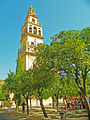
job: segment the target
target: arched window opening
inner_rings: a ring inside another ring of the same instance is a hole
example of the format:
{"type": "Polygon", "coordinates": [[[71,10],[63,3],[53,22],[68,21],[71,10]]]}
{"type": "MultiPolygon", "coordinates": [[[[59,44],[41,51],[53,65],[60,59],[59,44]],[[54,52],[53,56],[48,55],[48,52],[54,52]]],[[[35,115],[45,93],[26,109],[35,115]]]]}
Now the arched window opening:
{"type": "Polygon", "coordinates": [[[39,32],[39,35],[41,35],[41,30],[37,31],[39,32]]]}
{"type": "Polygon", "coordinates": [[[30,25],[29,30],[29,32],[32,32],[32,27],[30,25]]]}
{"type": "Polygon", "coordinates": [[[35,23],[35,19],[33,17],[32,22],[35,23]]]}
{"type": "Polygon", "coordinates": [[[34,42],[31,42],[32,47],[34,44],[34,42]]]}
{"type": "Polygon", "coordinates": [[[38,28],[34,27],[34,34],[37,34],[37,29],[38,28]]]}

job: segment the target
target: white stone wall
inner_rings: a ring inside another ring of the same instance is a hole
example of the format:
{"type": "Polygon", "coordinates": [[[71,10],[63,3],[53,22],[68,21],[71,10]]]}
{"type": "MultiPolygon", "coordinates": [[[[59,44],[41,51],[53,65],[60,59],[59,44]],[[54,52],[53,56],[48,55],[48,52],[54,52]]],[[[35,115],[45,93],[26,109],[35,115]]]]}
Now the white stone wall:
{"type": "MultiPolygon", "coordinates": [[[[43,103],[44,107],[46,105],[51,105],[52,103],[52,98],[51,97],[47,99],[45,99],[44,98],[43,103]]],[[[35,99],[32,99],[31,102],[32,106],[40,106],[40,101],[35,99]]],[[[30,99],[29,101],[29,107],[30,105],[30,99]]]]}
{"type": "Polygon", "coordinates": [[[26,70],[28,70],[28,55],[26,55],[26,70]]]}
{"type": "Polygon", "coordinates": [[[33,67],[33,63],[35,59],[35,56],[27,55],[26,56],[26,70],[27,70],[32,67],[33,67]]]}
{"type": "Polygon", "coordinates": [[[35,42],[36,40],[36,45],[40,43],[43,43],[43,40],[38,38],[28,36],[27,38],[27,42],[28,42],[30,46],[31,44],[31,42],[35,42]]]}

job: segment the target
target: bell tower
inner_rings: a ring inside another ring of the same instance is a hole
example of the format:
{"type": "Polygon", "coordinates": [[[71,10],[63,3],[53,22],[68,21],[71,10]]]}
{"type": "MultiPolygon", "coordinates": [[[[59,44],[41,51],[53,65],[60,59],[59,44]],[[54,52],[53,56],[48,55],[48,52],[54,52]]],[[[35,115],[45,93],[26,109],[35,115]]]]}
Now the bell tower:
{"type": "Polygon", "coordinates": [[[21,38],[20,42],[21,46],[20,53],[22,57],[23,69],[23,70],[27,70],[33,67],[33,63],[35,58],[35,55],[34,46],[36,46],[41,43],[43,43],[43,39],[44,39],[42,31],[42,25],[40,24],[39,23],[38,17],[36,16],[35,9],[31,7],[33,6],[31,5],[28,11],[27,16],[26,16],[24,25],[21,29],[21,38]]]}

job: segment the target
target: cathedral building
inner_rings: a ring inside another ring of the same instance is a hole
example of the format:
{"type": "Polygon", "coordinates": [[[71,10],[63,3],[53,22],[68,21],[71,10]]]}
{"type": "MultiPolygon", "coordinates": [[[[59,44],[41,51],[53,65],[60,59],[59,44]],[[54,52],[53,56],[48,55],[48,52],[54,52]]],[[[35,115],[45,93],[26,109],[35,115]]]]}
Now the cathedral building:
{"type": "Polygon", "coordinates": [[[35,58],[35,53],[34,46],[36,46],[41,43],[43,43],[43,39],[44,39],[42,30],[42,26],[39,22],[38,18],[35,12],[35,9],[31,7],[33,6],[31,5],[28,11],[27,16],[26,16],[24,25],[21,29],[21,38],[20,42],[21,46],[20,53],[22,58],[23,70],[27,70],[33,67],[33,63],[35,58]]]}

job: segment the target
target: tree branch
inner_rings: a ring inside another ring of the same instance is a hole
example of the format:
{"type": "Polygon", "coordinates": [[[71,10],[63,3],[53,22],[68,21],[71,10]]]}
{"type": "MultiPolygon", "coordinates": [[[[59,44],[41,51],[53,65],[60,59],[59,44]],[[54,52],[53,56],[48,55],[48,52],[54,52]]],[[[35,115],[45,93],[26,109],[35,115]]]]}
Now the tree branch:
{"type": "Polygon", "coordinates": [[[86,72],[88,73],[90,70],[89,68],[86,72]]]}
{"type": "Polygon", "coordinates": [[[83,94],[84,90],[81,85],[79,78],[78,77],[78,67],[76,67],[76,68],[75,72],[76,70],[75,77],[76,75],[75,81],[78,87],[81,91],[83,94]],[[78,81],[78,79],[79,80],[79,84],[78,81]]]}
{"type": "Polygon", "coordinates": [[[25,95],[23,93],[24,98],[26,99],[25,95]]]}

